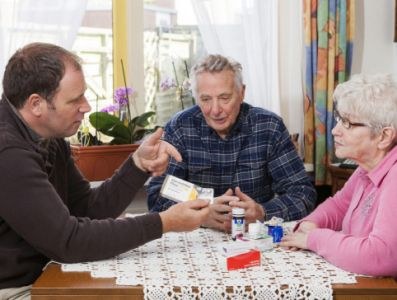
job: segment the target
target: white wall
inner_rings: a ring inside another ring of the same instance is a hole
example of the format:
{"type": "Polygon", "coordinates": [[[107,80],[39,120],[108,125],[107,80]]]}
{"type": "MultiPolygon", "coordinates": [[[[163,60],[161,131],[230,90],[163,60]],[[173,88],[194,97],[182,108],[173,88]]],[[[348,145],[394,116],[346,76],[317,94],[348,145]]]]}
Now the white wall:
{"type": "Polygon", "coordinates": [[[356,0],[356,29],[353,50],[353,57],[352,74],[359,73],[393,73],[397,79],[397,43],[393,42],[394,36],[395,0],[356,0]]]}

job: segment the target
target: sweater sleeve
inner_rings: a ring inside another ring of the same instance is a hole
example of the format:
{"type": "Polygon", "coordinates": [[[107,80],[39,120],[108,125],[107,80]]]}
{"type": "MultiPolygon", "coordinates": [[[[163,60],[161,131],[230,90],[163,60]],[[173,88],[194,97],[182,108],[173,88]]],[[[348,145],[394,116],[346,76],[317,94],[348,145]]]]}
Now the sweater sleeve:
{"type": "MultiPolygon", "coordinates": [[[[346,234],[341,231],[336,231],[331,229],[321,228],[316,229],[309,233],[308,240],[308,248],[322,256],[328,261],[343,269],[358,273],[375,276],[397,276],[397,236],[394,231],[397,225],[397,203],[394,198],[397,193],[397,187],[396,183],[397,175],[397,168],[394,168],[384,180],[381,189],[379,196],[379,203],[372,228],[368,235],[357,236],[357,235],[346,234]]],[[[311,220],[317,219],[318,215],[311,220]]],[[[324,223],[321,225],[330,225],[324,223]]]]}
{"type": "MultiPolygon", "coordinates": [[[[79,192],[74,191],[76,198],[71,201],[70,209],[68,203],[64,203],[43,169],[38,154],[22,148],[9,148],[2,151],[0,162],[0,171],[3,175],[0,179],[0,216],[16,234],[39,252],[52,259],[62,262],[76,262],[103,259],[116,255],[141,245],[162,235],[162,223],[159,215],[155,213],[133,218],[113,219],[118,209],[109,212],[111,216],[107,218],[103,210],[112,206],[112,198],[117,199],[118,195],[112,196],[112,192],[116,192],[117,188],[113,188],[111,182],[106,183],[103,187],[92,193],[97,195],[80,206],[75,203],[83,201],[85,196],[90,193],[81,177],[74,179],[80,182],[76,188],[79,192]],[[108,203],[100,204],[100,197],[107,198],[108,203]],[[77,211],[77,216],[70,211],[77,211]]],[[[120,183],[115,185],[124,190],[124,198],[129,186],[134,184],[134,178],[143,175],[138,173],[133,176],[134,167],[124,166],[116,176],[126,175],[124,178],[112,178],[120,183]],[[132,173],[128,176],[128,172],[132,173]]],[[[65,174],[69,179],[68,183],[73,195],[73,186],[74,182],[69,175],[65,174]]],[[[129,200],[122,199],[115,201],[117,207],[117,202],[124,202],[129,200]]],[[[136,183],[143,179],[139,179],[136,183]]]]}
{"type": "Polygon", "coordinates": [[[89,184],[82,176],[76,167],[72,158],[68,159],[66,174],[68,174],[68,178],[63,184],[69,186],[67,193],[67,205],[74,216],[84,216],[97,219],[112,217],[118,217],[132,201],[134,196],[144,184],[148,178],[148,174],[137,168],[129,156],[112,177],[106,180],[96,188],[90,188],[89,184]]]}
{"type": "Polygon", "coordinates": [[[172,175],[182,179],[188,180],[187,176],[188,172],[188,167],[186,163],[187,159],[187,154],[183,145],[183,134],[179,128],[175,128],[176,121],[174,119],[173,122],[170,122],[166,125],[164,135],[164,139],[175,147],[181,153],[182,157],[182,162],[177,162],[175,159],[171,158],[167,169],[164,175],[155,177],[152,177],[147,188],[148,202],[148,207],[150,211],[155,212],[159,212],[164,211],[176,203],[176,202],[169,199],[165,198],[160,195],[160,191],[163,183],[165,179],[166,175],[172,175]]]}

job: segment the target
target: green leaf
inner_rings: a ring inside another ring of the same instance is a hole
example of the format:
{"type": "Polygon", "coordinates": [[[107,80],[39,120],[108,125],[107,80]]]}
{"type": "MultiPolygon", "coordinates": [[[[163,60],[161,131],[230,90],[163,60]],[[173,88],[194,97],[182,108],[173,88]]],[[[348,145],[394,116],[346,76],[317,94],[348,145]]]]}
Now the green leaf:
{"type": "Polygon", "coordinates": [[[95,112],[89,115],[89,119],[92,126],[102,133],[109,136],[122,139],[127,140],[126,144],[131,142],[131,131],[116,117],[107,113],[103,112],[95,112]]]}
{"type": "Polygon", "coordinates": [[[113,127],[117,124],[122,124],[122,122],[115,116],[109,114],[105,112],[94,112],[89,115],[89,120],[92,126],[101,132],[105,130],[105,131],[108,130],[113,127]]]}
{"type": "Polygon", "coordinates": [[[136,141],[138,141],[142,139],[145,135],[149,133],[150,130],[142,129],[138,129],[140,130],[135,131],[133,135],[133,139],[136,141]]]}
{"type": "Polygon", "coordinates": [[[92,126],[98,131],[108,136],[113,137],[113,139],[109,144],[124,144],[133,143],[143,138],[146,134],[154,132],[154,128],[146,129],[147,126],[151,125],[151,118],[156,114],[152,110],[139,116],[134,117],[127,126],[115,116],[105,112],[95,112],[90,114],[89,119],[92,126]]]}
{"type": "Polygon", "coordinates": [[[137,123],[136,125],[138,118],[138,116],[135,117],[129,122],[128,127],[129,129],[132,133],[136,131],[135,130],[137,126],[137,123]]]}
{"type": "Polygon", "coordinates": [[[106,131],[101,131],[105,134],[112,137],[124,139],[128,141],[128,143],[131,143],[131,132],[125,125],[121,123],[122,124],[117,124],[113,127],[106,131]]]}
{"type": "Polygon", "coordinates": [[[151,111],[144,113],[137,118],[136,123],[139,126],[144,128],[145,127],[151,124],[151,122],[149,120],[151,117],[155,115],[155,112],[151,111]]]}

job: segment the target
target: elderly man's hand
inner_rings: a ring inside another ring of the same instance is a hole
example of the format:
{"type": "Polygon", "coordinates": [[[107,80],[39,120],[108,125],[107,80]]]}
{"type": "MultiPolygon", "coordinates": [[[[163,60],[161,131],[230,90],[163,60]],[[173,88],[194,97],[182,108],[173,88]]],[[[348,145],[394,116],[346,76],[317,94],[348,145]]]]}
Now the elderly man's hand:
{"type": "Polygon", "coordinates": [[[248,194],[243,193],[239,187],[235,187],[235,194],[239,199],[241,201],[235,201],[228,203],[232,207],[237,207],[244,208],[245,210],[245,218],[246,224],[253,223],[257,221],[255,220],[264,221],[265,213],[264,208],[254,200],[247,195],[248,194]]]}
{"type": "Polygon", "coordinates": [[[175,147],[161,139],[163,131],[160,127],[144,141],[134,153],[132,157],[134,162],[137,167],[146,172],[150,172],[154,176],[160,176],[165,172],[169,162],[169,157],[171,156],[179,162],[182,161],[182,157],[175,147]]]}
{"type": "Polygon", "coordinates": [[[206,227],[216,229],[221,231],[230,232],[231,228],[231,207],[229,206],[229,202],[234,201],[240,200],[235,196],[234,197],[232,189],[228,189],[224,195],[214,198],[214,203],[210,205],[210,211],[208,217],[202,225],[206,227]]]}

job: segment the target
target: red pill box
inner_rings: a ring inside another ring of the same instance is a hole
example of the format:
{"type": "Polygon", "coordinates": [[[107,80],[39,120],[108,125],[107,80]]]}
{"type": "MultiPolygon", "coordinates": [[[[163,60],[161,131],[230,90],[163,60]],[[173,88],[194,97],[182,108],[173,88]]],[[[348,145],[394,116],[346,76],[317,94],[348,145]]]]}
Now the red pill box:
{"type": "Polygon", "coordinates": [[[228,271],[233,270],[251,267],[255,266],[259,266],[261,263],[261,252],[257,250],[252,249],[247,252],[242,253],[226,257],[226,261],[227,269],[228,271]]]}

